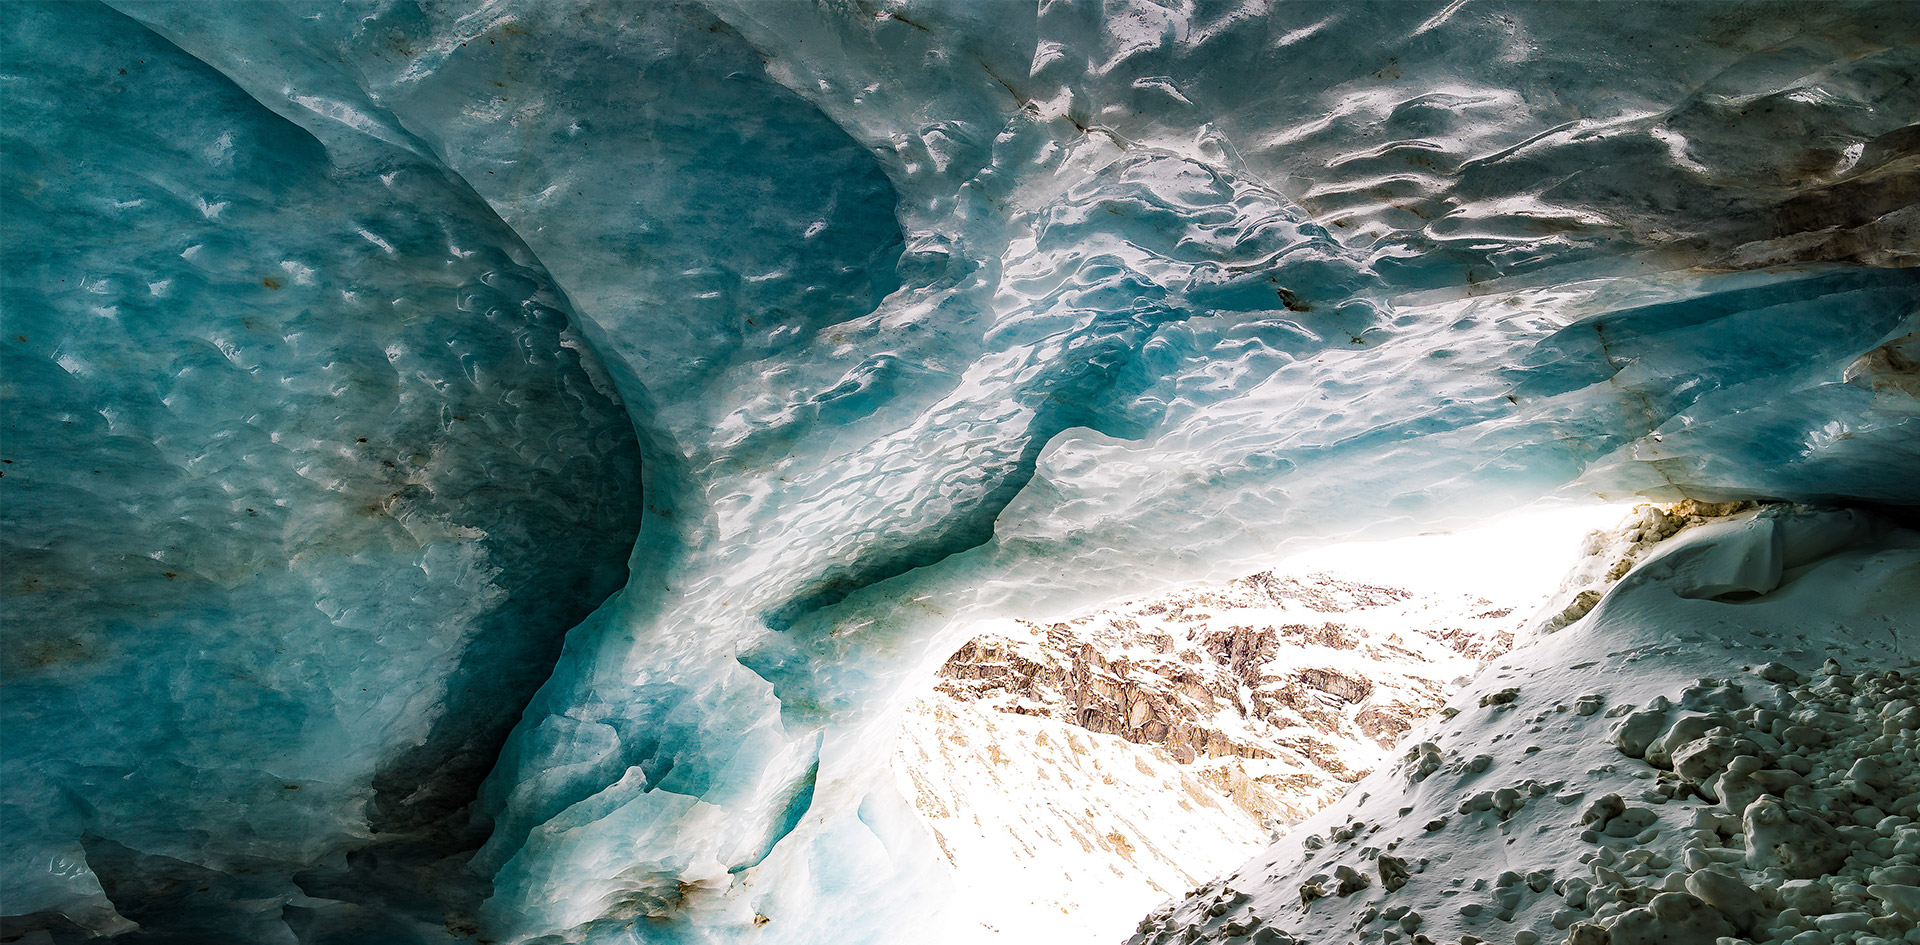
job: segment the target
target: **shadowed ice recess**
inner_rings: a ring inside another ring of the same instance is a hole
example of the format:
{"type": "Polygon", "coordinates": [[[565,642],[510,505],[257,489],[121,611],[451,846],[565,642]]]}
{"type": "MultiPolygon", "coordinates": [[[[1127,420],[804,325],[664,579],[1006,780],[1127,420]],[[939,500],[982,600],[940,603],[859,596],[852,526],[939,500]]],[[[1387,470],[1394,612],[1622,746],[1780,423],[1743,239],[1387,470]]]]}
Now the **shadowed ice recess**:
{"type": "Polygon", "coordinates": [[[1042,616],[1199,577],[1237,576],[1306,544],[1453,524],[1543,498],[1629,497],[1913,506],[1920,458],[1920,17],[1901,4],[1537,4],[667,2],[555,0],[0,4],[4,57],[5,734],[0,886],[6,940],[231,943],[905,942],[937,914],[945,877],[887,768],[901,708],[975,620],[1042,616]]]}

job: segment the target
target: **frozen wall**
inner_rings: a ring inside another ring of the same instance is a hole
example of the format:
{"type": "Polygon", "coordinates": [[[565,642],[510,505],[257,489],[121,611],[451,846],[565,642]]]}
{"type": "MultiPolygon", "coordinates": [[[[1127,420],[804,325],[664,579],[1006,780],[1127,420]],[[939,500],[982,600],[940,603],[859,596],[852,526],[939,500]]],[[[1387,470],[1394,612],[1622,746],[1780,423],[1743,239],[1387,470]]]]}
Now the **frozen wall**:
{"type": "Polygon", "coordinates": [[[1060,609],[1103,594],[1240,570],[1289,543],[1473,515],[1558,492],[1911,504],[1917,456],[1915,214],[1918,27],[1899,5],[1532,5],[646,3],[5,4],[7,531],[6,901],[9,931],[282,941],[893,941],[932,911],[939,872],[884,770],[901,698],[967,619],[1060,609]]]}

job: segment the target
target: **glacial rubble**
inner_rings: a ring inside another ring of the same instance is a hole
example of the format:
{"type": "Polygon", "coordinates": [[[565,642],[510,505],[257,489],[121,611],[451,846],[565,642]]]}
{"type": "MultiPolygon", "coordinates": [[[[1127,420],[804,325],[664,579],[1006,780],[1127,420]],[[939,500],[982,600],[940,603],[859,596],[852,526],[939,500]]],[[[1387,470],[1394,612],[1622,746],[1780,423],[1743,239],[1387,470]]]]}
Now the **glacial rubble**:
{"type": "Polygon", "coordinates": [[[1691,530],[1656,550],[1601,597],[1591,613],[1561,630],[1546,630],[1490,667],[1436,721],[1408,737],[1405,755],[1235,873],[1151,914],[1130,941],[1136,945],[1170,942],[1566,943],[1570,945],[1726,945],[1730,942],[1859,945],[1920,942],[1920,668],[1913,635],[1920,604],[1920,537],[1860,513],[1770,507],[1691,530]]]}

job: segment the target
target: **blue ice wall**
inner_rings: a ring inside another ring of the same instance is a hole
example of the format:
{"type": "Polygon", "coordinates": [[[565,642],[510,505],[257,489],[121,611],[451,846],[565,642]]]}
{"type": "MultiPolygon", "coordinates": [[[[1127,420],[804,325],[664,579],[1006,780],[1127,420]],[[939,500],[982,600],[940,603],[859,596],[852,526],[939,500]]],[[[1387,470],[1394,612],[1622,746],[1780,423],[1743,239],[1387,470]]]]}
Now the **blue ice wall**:
{"type": "Polygon", "coordinates": [[[1915,134],[1920,28],[1895,5],[1691,4],[1635,8],[1523,3],[1316,4],[539,2],[129,3],[7,6],[6,529],[9,551],[4,889],[9,932],[272,942],[893,942],[934,914],[940,873],[885,774],[894,711],[965,622],[1247,569],[1297,542],[1451,521],[1549,496],[1760,497],[1911,506],[1917,465],[1915,134]]]}
{"type": "Polygon", "coordinates": [[[406,153],[340,156],[141,24],[99,5],[6,5],[5,509],[4,893],[10,928],[148,930],[169,940],[295,942],[302,893],[355,889],[369,903],[388,893],[349,852],[402,843],[423,864],[462,847],[466,807],[533,689],[548,676],[565,631],[622,585],[640,514],[639,449],[630,421],[544,269],[467,187],[406,153]]]}

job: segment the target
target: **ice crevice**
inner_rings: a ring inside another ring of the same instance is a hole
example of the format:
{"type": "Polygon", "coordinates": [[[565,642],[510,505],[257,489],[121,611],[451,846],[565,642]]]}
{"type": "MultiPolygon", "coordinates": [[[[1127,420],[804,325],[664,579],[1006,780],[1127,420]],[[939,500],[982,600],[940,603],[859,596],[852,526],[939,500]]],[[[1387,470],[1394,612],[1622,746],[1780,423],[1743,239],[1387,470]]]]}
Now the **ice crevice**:
{"type": "MultiPolygon", "coordinates": [[[[1367,7],[556,2],[8,5],[7,200],[7,534],[25,565],[9,596],[6,820],[7,935],[310,942],[891,942],[930,917],[943,878],[885,770],[901,706],[972,620],[1053,615],[1107,595],[1250,571],[1302,543],[1447,525],[1545,497],[1630,496],[1911,507],[1920,452],[1915,394],[1914,25],[1866,6],[1687,5],[1630,22],[1560,5],[1410,3],[1367,7]]],[[[1789,563],[1755,600],[1798,593],[1789,563]]]]}

